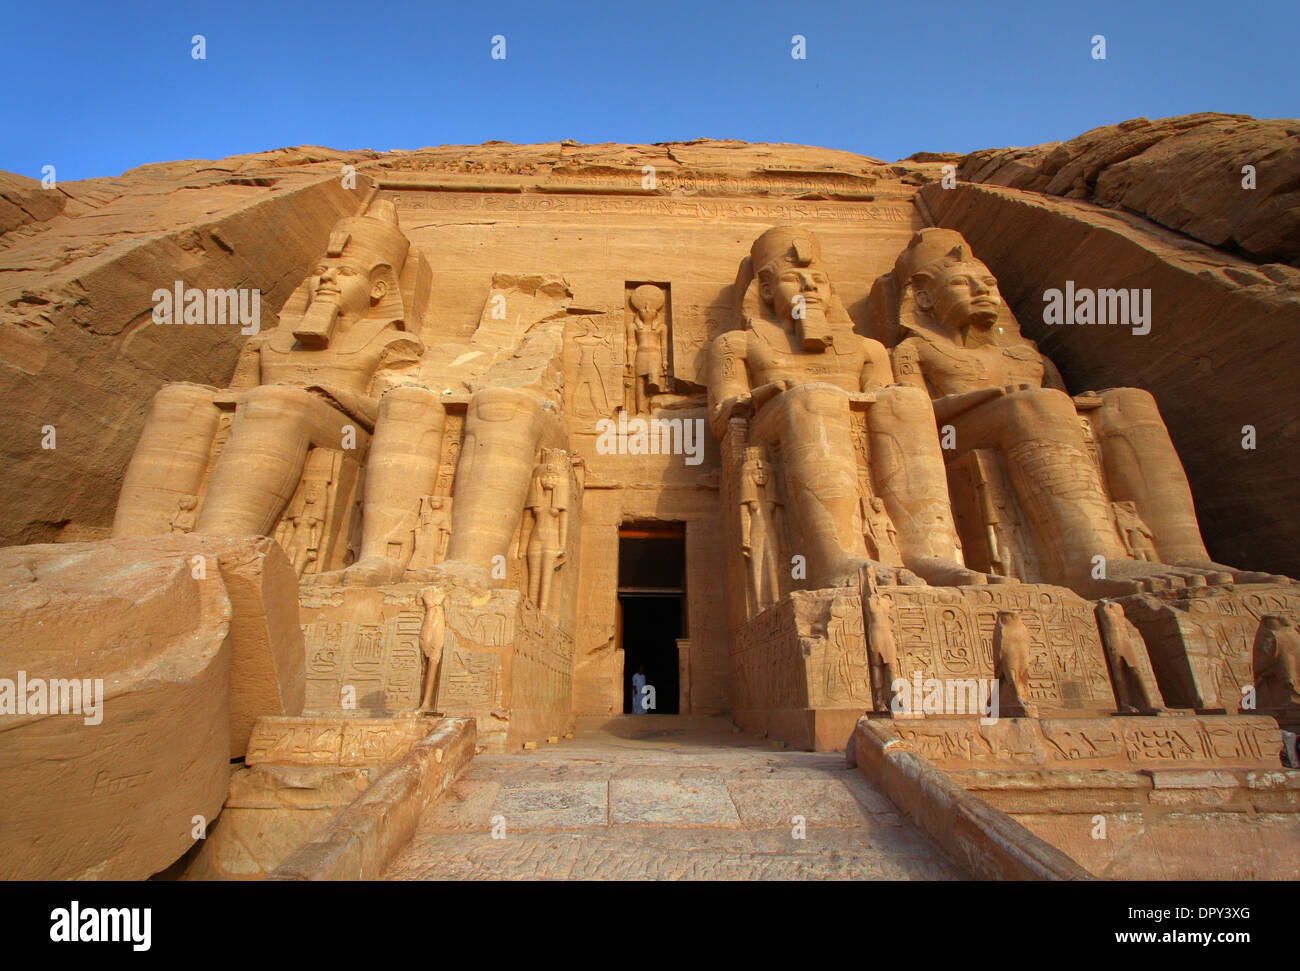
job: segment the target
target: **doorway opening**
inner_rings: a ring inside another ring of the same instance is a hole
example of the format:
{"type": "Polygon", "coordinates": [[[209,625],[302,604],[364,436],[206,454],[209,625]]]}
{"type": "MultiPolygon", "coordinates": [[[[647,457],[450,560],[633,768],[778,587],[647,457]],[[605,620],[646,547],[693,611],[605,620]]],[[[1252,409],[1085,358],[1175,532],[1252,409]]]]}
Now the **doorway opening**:
{"type": "Polygon", "coordinates": [[[625,714],[678,714],[680,707],[679,662],[677,640],[687,635],[685,584],[685,523],[626,524],[619,530],[618,605],[619,641],[624,653],[623,710],[625,714]],[[639,673],[649,691],[634,690],[634,683],[640,685],[639,673]]]}

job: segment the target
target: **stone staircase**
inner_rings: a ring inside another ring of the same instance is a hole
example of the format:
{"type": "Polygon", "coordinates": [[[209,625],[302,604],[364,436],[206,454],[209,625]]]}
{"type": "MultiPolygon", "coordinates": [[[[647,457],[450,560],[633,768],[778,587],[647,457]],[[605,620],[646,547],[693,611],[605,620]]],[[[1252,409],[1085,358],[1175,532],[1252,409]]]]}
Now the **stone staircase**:
{"type": "Polygon", "coordinates": [[[754,738],[733,733],[729,718],[650,715],[579,720],[576,737],[519,754],[478,756],[445,796],[426,812],[413,839],[392,860],[384,874],[387,879],[597,879],[602,880],[961,879],[967,875],[895,810],[894,806],[837,753],[785,752],[754,738]]]}

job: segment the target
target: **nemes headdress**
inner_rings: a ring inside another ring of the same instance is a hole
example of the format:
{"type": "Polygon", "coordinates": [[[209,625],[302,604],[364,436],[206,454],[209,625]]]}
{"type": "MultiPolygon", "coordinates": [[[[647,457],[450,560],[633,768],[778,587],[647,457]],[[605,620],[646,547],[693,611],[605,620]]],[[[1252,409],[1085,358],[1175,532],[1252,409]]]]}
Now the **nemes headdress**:
{"type": "Polygon", "coordinates": [[[820,244],[812,232],[802,227],[790,225],[782,225],[767,230],[754,241],[751,248],[751,260],[755,277],[777,260],[787,260],[797,266],[804,267],[821,260],[820,244]]]}
{"type": "Polygon", "coordinates": [[[344,253],[364,259],[371,268],[384,263],[392,267],[395,275],[400,276],[410,245],[399,226],[396,208],[390,200],[381,199],[374,201],[364,215],[343,218],[335,226],[330,236],[327,252],[330,257],[337,257],[344,253]]]}
{"type": "Polygon", "coordinates": [[[969,244],[959,231],[934,227],[918,231],[896,261],[894,273],[899,292],[920,272],[943,262],[967,263],[974,259],[969,244]]]}

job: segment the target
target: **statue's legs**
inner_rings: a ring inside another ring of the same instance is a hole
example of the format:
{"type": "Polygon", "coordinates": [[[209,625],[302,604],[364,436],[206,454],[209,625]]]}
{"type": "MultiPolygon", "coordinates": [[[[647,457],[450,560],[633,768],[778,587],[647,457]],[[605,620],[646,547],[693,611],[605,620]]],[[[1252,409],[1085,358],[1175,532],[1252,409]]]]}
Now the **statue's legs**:
{"type": "Polygon", "coordinates": [[[154,396],[143,432],[126,471],[112,528],[113,538],[165,534],[169,532],[180,501],[185,495],[198,496],[221,414],[213,399],[216,389],[193,384],[173,384],[163,388],[154,396]]]}
{"type": "Polygon", "coordinates": [[[897,530],[897,544],[905,566],[931,583],[945,585],[973,584],[1006,581],[965,568],[958,535],[952,514],[945,467],[931,401],[922,389],[897,386],[881,389],[867,411],[870,454],[869,460],[873,484],[897,530]]]}
{"type": "Polygon", "coordinates": [[[749,569],[754,613],[760,612],[778,599],[777,588],[775,583],[773,551],[768,546],[773,537],[769,536],[768,527],[764,524],[751,529],[751,550],[747,564],[749,569]]]}
{"type": "Polygon", "coordinates": [[[536,606],[541,607],[542,571],[543,554],[540,544],[531,543],[526,555],[526,560],[528,567],[528,596],[536,606]]]}
{"type": "Polygon", "coordinates": [[[405,569],[419,507],[421,496],[433,494],[441,457],[446,414],[438,394],[422,387],[400,386],[387,392],[381,399],[366,466],[363,511],[362,543],[358,561],[344,571],[344,583],[352,585],[371,585],[399,580],[405,569]]]}
{"type": "Polygon", "coordinates": [[[1104,556],[1107,562],[1123,560],[1127,554],[1113,522],[1112,514],[1098,475],[1088,453],[1073,402],[1066,394],[1049,388],[1014,392],[957,416],[951,423],[955,426],[957,454],[980,448],[998,448],[1006,457],[1014,490],[1036,533],[1057,556],[1055,575],[1044,579],[1068,584],[1091,578],[1095,556],[1104,556]]]}
{"type": "Polygon", "coordinates": [[[805,549],[791,551],[806,555],[810,587],[841,586],[855,578],[866,558],[863,537],[853,526],[858,504],[857,469],[850,425],[849,398],[845,391],[829,384],[809,383],[780,394],[762,408],[754,424],[752,439],[757,444],[780,443],[787,497],[794,510],[805,549]]]}
{"type": "Polygon", "coordinates": [[[536,602],[541,612],[545,615],[551,614],[552,600],[552,590],[556,572],[557,552],[547,550],[541,555],[538,597],[536,602]]]}
{"type": "Polygon", "coordinates": [[[272,385],[253,388],[239,396],[230,436],[214,468],[195,532],[231,535],[270,535],[300,480],[308,450],[314,446],[340,450],[347,437],[353,437],[356,449],[363,452],[369,440],[369,433],[355,421],[313,393],[297,387],[272,385]],[[352,436],[345,436],[347,428],[353,429],[352,436]]]}
{"type": "Polygon", "coordinates": [[[636,414],[649,414],[649,390],[650,374],[636,374],[634,386],[636,409],[636,414]]]}
{"type": "Polygon", "coordinates": [[[1160,559],[1171,563],[1187,562],[1206,563],[1210,558],[1202,540],[1191,491],[1182,465],[1154,399],[1149,393],[1138,389],[1120,388],[1101,392],[1102,407],[1089,413],[1103,458],[1104,471],[1111,496],[1118,501],[1133,500],[1139,514],[1152,530],[1160,559]]]}
{"type": "Polygon", "coordinates": [[[520,521],[538,447],[547,416],[542,401],[522,391],[508,388],[491,388],[478,391],[469,403],[463,444],[456,473],[452,508],[453,526],[446,559],[472,563],[489,571],[494,556],[506,557],[512,537],[520,521]]]}

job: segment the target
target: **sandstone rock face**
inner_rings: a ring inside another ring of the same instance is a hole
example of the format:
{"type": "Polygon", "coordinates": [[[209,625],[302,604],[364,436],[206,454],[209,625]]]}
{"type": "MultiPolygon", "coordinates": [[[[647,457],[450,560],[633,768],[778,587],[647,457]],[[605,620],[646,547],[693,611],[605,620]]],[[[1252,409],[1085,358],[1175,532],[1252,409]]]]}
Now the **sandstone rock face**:
{"type": "Polygon", "coordinates": [[[13,708],[17,687],[1,682],[0,707],[0,837],[0,879],[144,879],[168,866],[193,844],[196,819],[214,820],[225,798],[229,779],[229,704],[231,601],[218,571],[196,581],[188,557],[180,553],[116,550],[98,544],[24,547],[0,551],[0,678],[27,682],[18,711],[13,708]],[[42,685],[59,695],[64,709],[75,707],[70,681],[94,695],[99,708],[87,714],[84,693],[77,713],[32,713],[42,685]]]}
{"type": "Polygon", "coordinates": [[[1081,199],[1143,215],[1154,222],[1210,244],[1241,252],[1264,262],[1296,263],[1300,258],[1300,186],[1295,182],[1300,163],[1300,123],[1287,119],[1262,120],[1240,115],[1204,113],[1148,121],[1140,118],[1093,129],[1065,142],[1030,147],[985,150],[969,154],[958,164],[959,179],[1081,199]],[[1254,188],[1245,188],[1243,166],[1254,167],[1254,188]]]}

